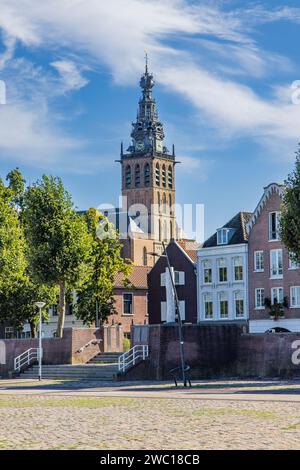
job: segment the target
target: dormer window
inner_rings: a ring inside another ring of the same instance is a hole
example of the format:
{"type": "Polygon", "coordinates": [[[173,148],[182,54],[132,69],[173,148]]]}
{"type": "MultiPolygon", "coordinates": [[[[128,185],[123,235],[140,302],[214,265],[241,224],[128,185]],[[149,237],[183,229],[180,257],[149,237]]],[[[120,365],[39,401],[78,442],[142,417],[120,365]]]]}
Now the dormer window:
{"type": "Polygon", "coordinates": [[[227,229],[222,228],[217,230],[217,244],[220,245],[224,245],[228,243],[228,236],[229,230],[227,229]]]}

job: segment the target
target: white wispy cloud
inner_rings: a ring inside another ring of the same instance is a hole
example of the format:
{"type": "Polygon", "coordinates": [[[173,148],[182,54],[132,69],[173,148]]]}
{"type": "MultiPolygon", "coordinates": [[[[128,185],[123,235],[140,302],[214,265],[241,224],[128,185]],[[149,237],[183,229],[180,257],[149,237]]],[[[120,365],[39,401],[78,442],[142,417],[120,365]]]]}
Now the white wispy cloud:
{"type": "MultiPolygon", "coordinates": [[[[110,71],[116,83],[134,83],[143,66],[143,49],[150,51],[152,67],[161,83],[190,102],[198,113],[205,117],[207,124],[221,134],[228,136],[245,135],[251,136],[266,145],[269,140],[284,142],[297,139],[300,134],[300,108],[270,90],[269,97],[260,95],[241,82],[239,78],[248,74],[258,79],[271,73],[278,68],[292,71],[293,65],[288,58],[261,49],[253,37],[253,32],[258,23],[286,20],[298,22],[300,18],[300,9],[282,8],[273,9],[261,6],[239,9],[222,8],[221,2],[190,2],[186,0],[112,0],[108,2],[93,0],[49,0],[43,3],[32,0],[0,0],[0,29],[9,40],[5,65],[10,62],[15,40],[28,47],[58,51],[61,58],[70,51],[80,57],[81,63],[63,58],[50,62],[59,73],[66,90],[76,90],[87,84],[87,80],[82,73],[84,67],[96,67],[97,63],[104,64],[110,71]],[[189,46],[191,40],[199,42],[199,51],[194,47],[192,55],[189,46]]],[[[48,120],[42,120],[51,130],[51,139],[58,133],[61,152],[66,151],[69,144],[83,144],[64,135],[55,122],[55,116],[47,106],[48,120]]],[[[27,108],[27,116],[32,138],[38,131],[27,108]]],[[[47,76],[48,83],[56,79],[47,76]]],[[[41,143],[38,151],[43,152],[41,143]]],[[[37,134],[37,142],[41,142],[37,134]]],[[[45,137],[45,152],[47,142],[45,137]]]]}
{"type": "Polygon", "coordinates": [[[188,156],[180,156],[179,160],[181,164],[180,167],[180,172],[185,173],[190,176],[194,176],[199,181],[206,181],[209,173],[215,162],[211,159],[209,160],[207,159],[188,156]]]}
{"type": "Polygon", "coordinates": [[[89,80],[84,77],[78,65],[72,61],[68,60],[58,60],[51,63],[52,67],[54,67],[58,72],[62,80],[62,86],[64,91],[77,90],[83,87],[89,83],[89,80]]]}

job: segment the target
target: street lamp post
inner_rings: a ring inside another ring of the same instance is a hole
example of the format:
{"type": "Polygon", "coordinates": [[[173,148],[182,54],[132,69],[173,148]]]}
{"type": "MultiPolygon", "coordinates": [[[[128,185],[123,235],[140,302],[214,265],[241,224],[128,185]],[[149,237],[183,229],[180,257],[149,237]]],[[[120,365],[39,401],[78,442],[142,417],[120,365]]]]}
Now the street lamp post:
{"type": "Polygon", "coordinates": [[[38,378],[40,382],[42,378],[42,310],[43,308],[46,304],[43,302],[36,302],[35,304],[39,309],[39,314],[40,312],[39,319],[39,352],[38,357],[39,371],[38,378]]]}
{"type": "Polygon", "coordinates": [[[165,257],[167,261],[167,266],[170,278],[175,300],[175,306],[177,314],[178,319],[179,337],[180,359],[181,364],[182,378],[184,387],[187,387],[187,382],[185,372],[184,344],[183,335],[182,322],[179,305],[179,302],[176,288],[173,276],[172,274],[170,262],[166,247],[164,242],[162,242],[163,249],[165,254],[149,253],[150,255],[160,257],[165,257]]]}

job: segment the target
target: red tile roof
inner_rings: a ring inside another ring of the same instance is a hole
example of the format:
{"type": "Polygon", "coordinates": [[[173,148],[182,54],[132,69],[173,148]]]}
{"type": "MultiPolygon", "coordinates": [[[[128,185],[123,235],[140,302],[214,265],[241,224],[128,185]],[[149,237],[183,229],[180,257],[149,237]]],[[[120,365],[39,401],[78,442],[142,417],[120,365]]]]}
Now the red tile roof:
{"type": "MultiPolygon", "coordinates": [[[[148,287],[147,279],[147,275],[151,269],[151,267],[147,266],[134,266],[131,273],[129,277],[129,281],[135,288],[140,289],[147,289],[148,287]]],[[[124,277],[122,273],[118,273],[115,278],[115,288],[124,288],[124,277]]]]}
{"type": "Polygon", "coordinates": [[[199,244],[193,240],[177,240],[178,245],[182,248],[193,262],[196,262],[197,260],[197,249],[199,248],[199,244]]]}

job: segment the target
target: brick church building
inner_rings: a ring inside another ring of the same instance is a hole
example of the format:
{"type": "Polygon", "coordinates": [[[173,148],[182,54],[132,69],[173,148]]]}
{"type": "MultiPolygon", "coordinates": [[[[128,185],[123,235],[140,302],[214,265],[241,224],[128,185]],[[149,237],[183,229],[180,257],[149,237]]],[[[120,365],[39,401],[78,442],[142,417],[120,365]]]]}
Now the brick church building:
{"type": "Polygon", "coordinates": [[[147,59],[145,71],[140,81],[142,95],[139,101],[136,121],[132,123],[131,144],[125,152],[122,142],[120,157],[118,161],[121,165],[122,191],[122,207],[118,209],[103,211],[116,226],[120,233],[121,240],[123,244],[123,256],[131,259],[136,265],[153,266],[155,261],[149,253],[153,252],[162,253],[162,240],[167,242],[172,238],[176,238],[177,230],[174,207],[175,203],[175,149],[173,145],[171,154],[164,143],[164,127],[158,116],[156,102],[151,93],[155,83],[152,75],[148,69],[147,59]]]}
{"type": "MultiPolygon", "coordinates": [[[[143,324],[148,323],[148,289],[147,276],[156,259],[151,253],[162,254],[162,241],[168,242],[177,236],[178,229],[176,224],[174,207],[175,203],[175,151],[174,144],[170,153],[164,142],[164,127],[158,116],[157,106],[152,91],[155,84],[153,76],[148,69],[148,62],[146,57],[145,71],[140,80],[140,85],[142,93],[139,100],[136,120],[132,124],[131,143],[125,152],[122,143],[119,161],[121,168],[121,179],[122,201],[121,207],[112,209],[98,208],[114,224],[120,235],[120,241],[123,245],[122,252],[123,257],[131,259],[134,265],[130,280],[131,288],[125,287],[121,277],[117,276],[115,286],[115,305],[117,313],[109,317],[108,324],[113,325],[121,325],[124,335],[130,337],[131,324],[143,324]]],[[[57,308],[51,308],[49,322],[43,324],[44,336],[50,337],[55,334],[57,319],[57,308]]],[[[83,327],[82,323],[77,320],[70,304],[66,312],[65,327],[83,327]]],[[[28,337],[30,333],[29,325],[25,325],[21,337],[28,337]]],[[[12,337],[15,333],[11,330],[3,332],[3,336],[12,337]]]]}

